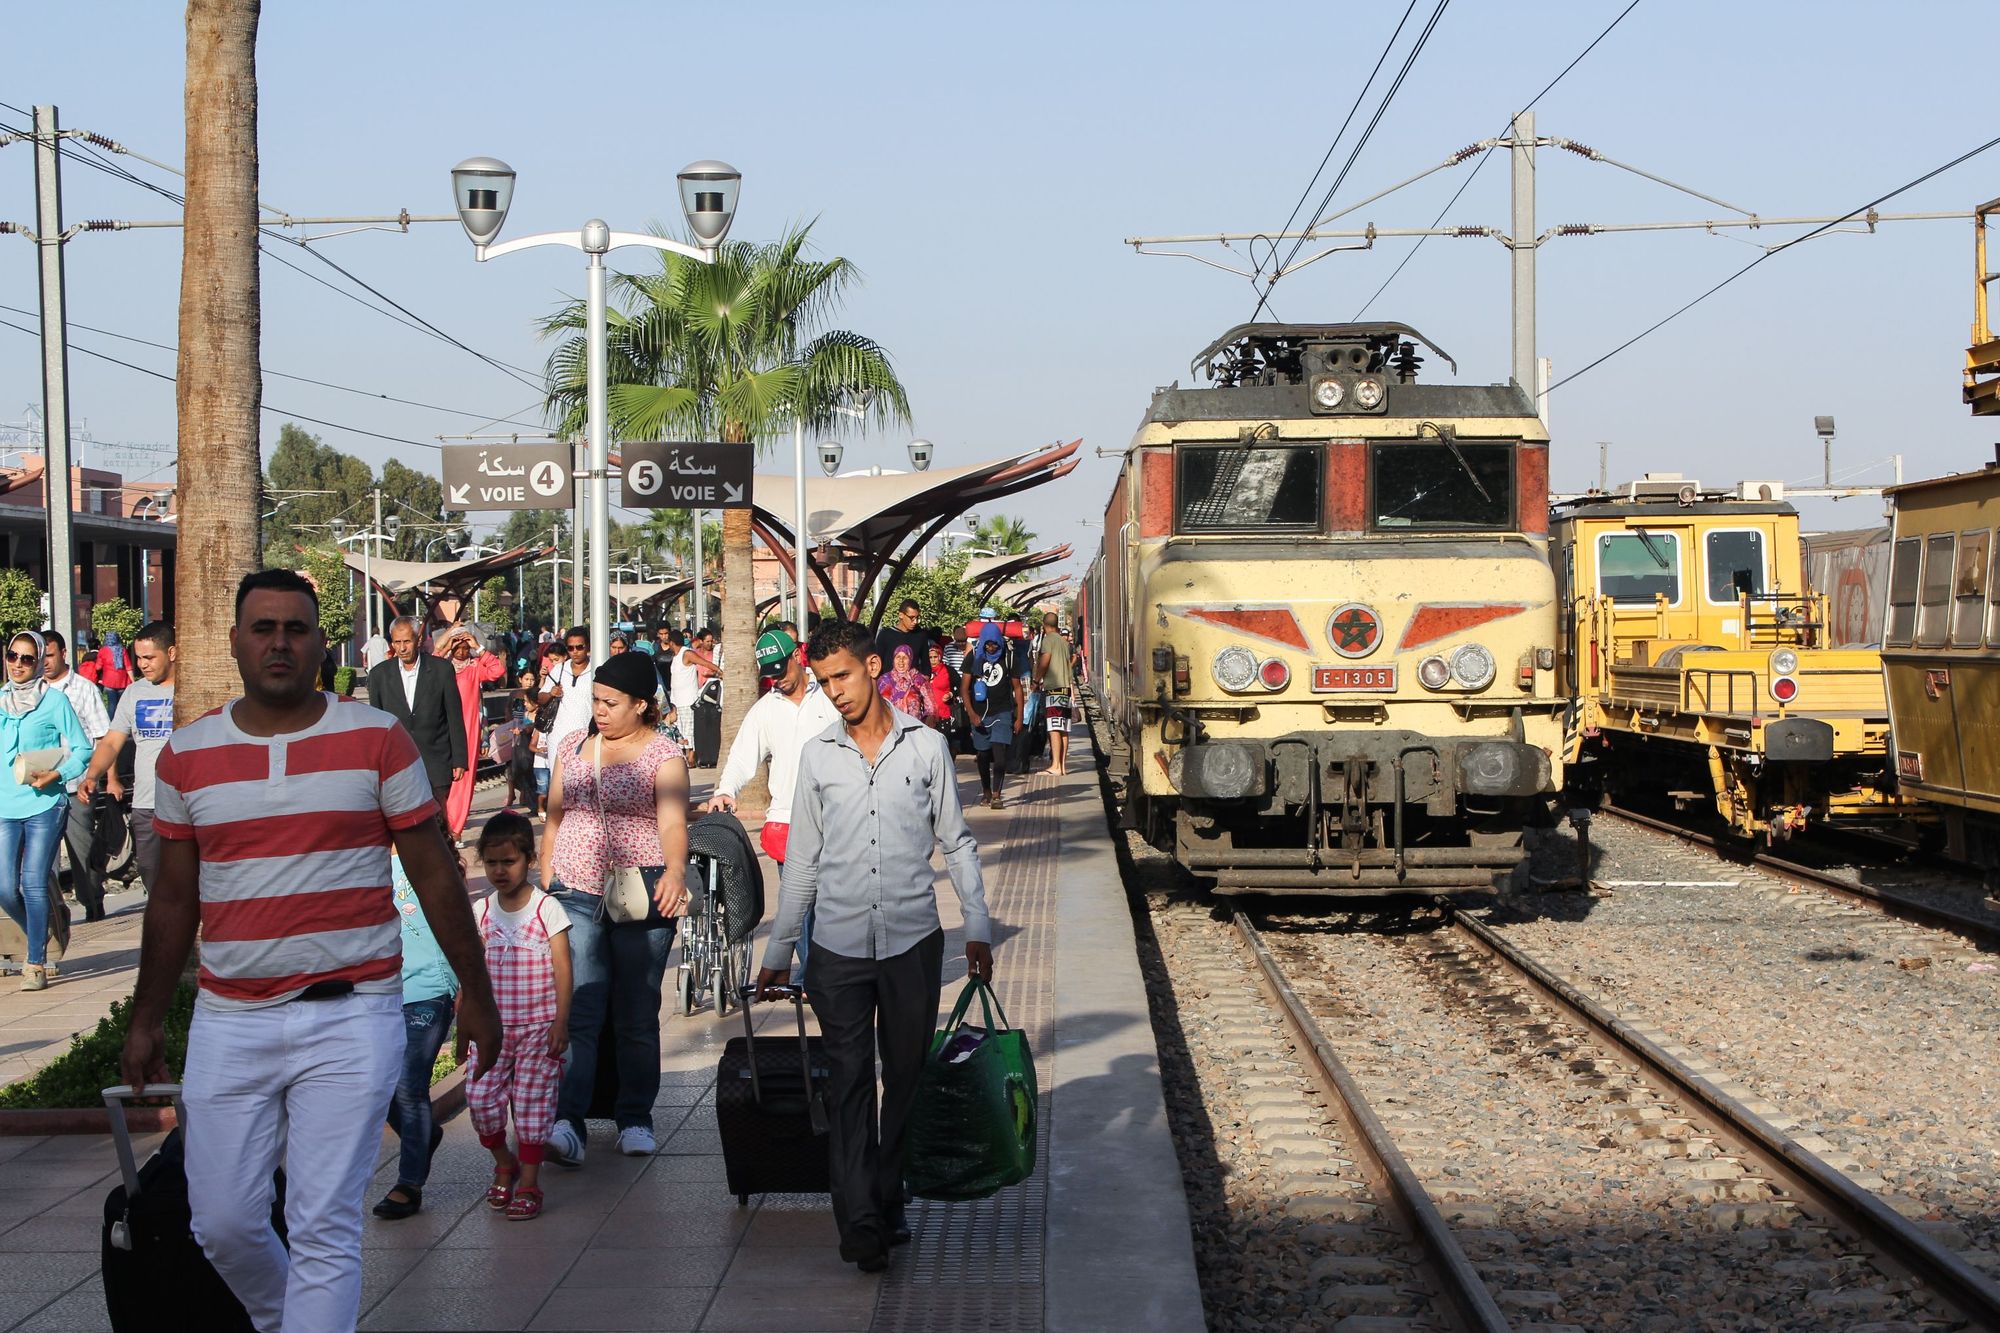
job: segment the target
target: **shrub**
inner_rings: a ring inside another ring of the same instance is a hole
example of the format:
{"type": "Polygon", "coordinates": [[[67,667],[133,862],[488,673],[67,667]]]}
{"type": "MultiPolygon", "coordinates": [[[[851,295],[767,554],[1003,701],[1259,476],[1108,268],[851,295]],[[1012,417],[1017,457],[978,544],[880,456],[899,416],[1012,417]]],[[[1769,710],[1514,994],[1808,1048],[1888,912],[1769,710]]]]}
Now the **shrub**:
{"type": "MultiPolygon", "coordinates": [[[[130,1021],[132,998],[116,1001],[92,1031],[75,1035],[70,1049],[29,1078],[0,1090],[0,1109],[43,1109],[92,1108],[102,1106],[102,1089],[124,1082],[118,1065],[130,1021]]],[[[173,995],[165,1020],[167,1068],[176,1072],[184,1070],[188,1032],[193,1014],[195,986],[184,982],[173,995]]]]}
{"type": "Polygon", "coordinates": [[[44,624],[42,608],[42,590],[23,570],[11,567],[0,570],[0,635],[10,636],[19,631],[37,629],[44,624]]]}
{"type": "Polygon", "coordinates": [[[357,672],[353,666],[338,666],[334,674],[334,687],[336,694],[342,697],[348,697],[352,695],[357,672]]]}
{"type": "Polygon", "coordinates": [[[108,632],[116,632],[124,644],[129,645],[145,623],[143,613],[120,598],[116,597],[93,604],[91,611],[91,625],[94,636],[100,643],[108,632]]]}

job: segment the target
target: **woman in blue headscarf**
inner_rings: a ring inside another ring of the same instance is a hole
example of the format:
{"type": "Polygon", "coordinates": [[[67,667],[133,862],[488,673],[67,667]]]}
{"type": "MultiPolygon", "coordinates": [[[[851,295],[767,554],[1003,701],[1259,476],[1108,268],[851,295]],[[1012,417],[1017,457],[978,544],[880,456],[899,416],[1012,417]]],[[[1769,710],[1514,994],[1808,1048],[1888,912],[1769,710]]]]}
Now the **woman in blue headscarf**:
{"type": "Polygon", "coordinates": [[[990,808],[1000,808],[1010,746],[1020,723],[1021,699],[1007,667],[1006,638],[1000,625],[990,620],[984,621],[966,657],[960,683],[961,696],[972,722],[972,740],[983,792],[982,803],[990,808]]]}
{"type": "MultiPolygon", "coordinates": [[[[4,681],[0,681],[0,906],[26,936],[26,958],[22,970],[22,990],[44,990],[54,969],[46,963],[51,912],[49,883],[56,847],[66,820],[67,784],[81,777],[91,757],[91,745],[64,691],[49,687],[43,675],[43,638],[38,632],[19,631],[6,642],[4,681]]],[[[58,954],[68,939],[67,912],[56,900],[58,954]]]]}

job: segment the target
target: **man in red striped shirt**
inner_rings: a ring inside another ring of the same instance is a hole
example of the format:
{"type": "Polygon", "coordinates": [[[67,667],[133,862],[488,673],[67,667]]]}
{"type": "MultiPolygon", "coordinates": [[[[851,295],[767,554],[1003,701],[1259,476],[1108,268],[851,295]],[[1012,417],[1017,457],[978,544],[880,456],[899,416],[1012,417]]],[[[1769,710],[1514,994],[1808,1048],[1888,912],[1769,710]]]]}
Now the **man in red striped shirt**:
{"type": "Polygon", "coordinates": [[[364,1195],[379,1151],[382,1115],[400,1075],[403,1053],[400,925],[391,890],[389,851],[392,842],[460,984],[459,1031],[478,1044],[482,1075],[500,1046],[501,1028],[463,880],[443,839],[424,764],[405,730],[387,713],[315,689],[325,646],[313,587],[297,574],[275,569],[249,575],[239,585],[230,645],[244,685],[244,696],[178,729],[157,762],[155,820],[162,862],[148,902],[123,1075],[135,1089],[166,1082],[164,1016],[199,925],[202,937],[198,995],[184,1073],[186,1171],[195,1236],[259,1329],[353,1329],[359,1316],[364,1195]],[[290,1253],[270,1225],[273,1173],[283,1157],[290,1253]]]}

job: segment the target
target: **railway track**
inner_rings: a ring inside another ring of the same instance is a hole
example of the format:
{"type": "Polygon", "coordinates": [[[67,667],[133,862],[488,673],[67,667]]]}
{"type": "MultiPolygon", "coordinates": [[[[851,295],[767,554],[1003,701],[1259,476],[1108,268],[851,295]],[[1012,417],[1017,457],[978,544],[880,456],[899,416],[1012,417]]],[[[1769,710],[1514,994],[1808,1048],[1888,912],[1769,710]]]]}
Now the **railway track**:
{"type": "MultiPolygon", "coordinates": [[[[1610,1271],[1587,1249],[1606,1240],[1543,1228],[1569,1207],[1528,1208],[1523,1170],[1584,1154],[1590,1178],[1639,1205],[1608,1252],[1652,1248],[1703,1266],[1692,1278],[1716,1304],[1764,1327],[1814,1327],[1870,1320],[1917,1328],[1951,1322],[2000,1328],[2000,1287],[1786,1131],[1791,1122],[1653,1031],[1625,1021],[1476,920],[1440,901],[1441,930],[1430,935],[1264,933],[1239,912],[1234,923],[1257,967],[1259,984],[1283,1014],[1295,1048],[1337,1115],[1341,1140],[1422,1254],[1422,1279],[1454,1328],[1505,1328],[1509,1316],[1607,1327],[1659,1318],[1674,1302],[1633,1310],[1591,1280],[1610,1271]],[[1448,1077],[1519,1084],[1477,1111],[1421,1085],[1430,1054],[1407,1058],[1416,1047],[1443,1054],[1448,1077]],[[1515,1160],[1512,1136],[1528,1123],[1561,1146],[1546,1162],[1515,1160]],[[1447,1030],[1436,1034],[1405,1026],[1413,1007],[1447,1030]],[[1496,1142],[1476,1129],[1488,1117],[1506,1129],[1496,1142]],[[1850,1237],[1867,1247],[1868,1262],[1856,1264],[1850,1237]],[[1774,1267],[1767,1249],[1789,1251],[1774,1267]],[[1369,1107],[1370,1089],[1386,1109],[1369,1107]]],[[[1307,932],[1325,929],[1325,918],[1287,919],[1307,932]]]]}
{"type": "MultiPolygon", "coordinates": [[[[2000,950],[2000,922],[1887,891],[1848,876],[1759,851],[1742,859],[1781,880],[1912,924],[1955,934],[1984,949],[2000,950]]],[[[1714,851],[1721,857],[1730,858],[1730,848],[1722,839],[1607,803],[1598,813],[1635,826],[1650,829],[1714,851]]]]}

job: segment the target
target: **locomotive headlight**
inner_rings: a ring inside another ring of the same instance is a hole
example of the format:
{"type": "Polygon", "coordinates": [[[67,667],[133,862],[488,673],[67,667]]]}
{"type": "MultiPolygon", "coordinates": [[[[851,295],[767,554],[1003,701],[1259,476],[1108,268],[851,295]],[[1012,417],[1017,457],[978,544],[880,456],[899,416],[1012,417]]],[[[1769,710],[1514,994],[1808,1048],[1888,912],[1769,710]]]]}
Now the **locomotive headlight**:
{"type": "Polygon", "coordinates": [[[1313,401],[1316,408],[1323,411],[1335,410],[1341,405],[1345,396],[1345,387],[1339,379],[1328,377],[1319,379],[1313,383],[1311,390],[1313,401]]]}
{"type": "Polygon", "coordinates": [[[1275,691],[1284,689],[1290,682],[1291,674],[1289,666],[1280,659],[1272,658],[1262,662],[1259,672],[1259,678],[1266,689],[1275,691]]]}
{"type": "Polygon", "coordinates": [[[1354,405],[1363,410],[1371,411],[1381,406],[1384,400],[1385,388],[1382,381],[1370,376],[1365,376],[1355,381],[1353,397],[1354,405]]]}
{"type": "Polygon", "coordinates": [[[1212,661],[1212,674],[1217,684],[1226,691],[1239,692],[1249,689],[1257,678],[1259,663],[1251,651],[1239,645],[1232,645],[1221,650],[1212,661]]]}
{"type": "Polygon", "coordinates": [[[1417,673],[1420,682],[1426,689],[1437,690],[1444,689],[1451,681],[1451,666],[1443,657],[1434,655],[1425,658],[1418,664],[1417,673]]]}
{"type": "Polygon", "coordinates": [[[1789,648],[1780,648],[1770,653],[1769,664],[1772,674],[1776,676],[1789,676],[1795,674],[1798,669],[1799,659],[1796,651],[1789,648]]]}
{"type": "Polygon", "coordinates": [[[1492,683],[1496,674],[1496,664],[1492,653],[1480,644],[1472,643],[1461,646],[1453,652],[1450,661],[1450,676],[1461,687],[1471,690],[1482,689],[1492,683]]]}

